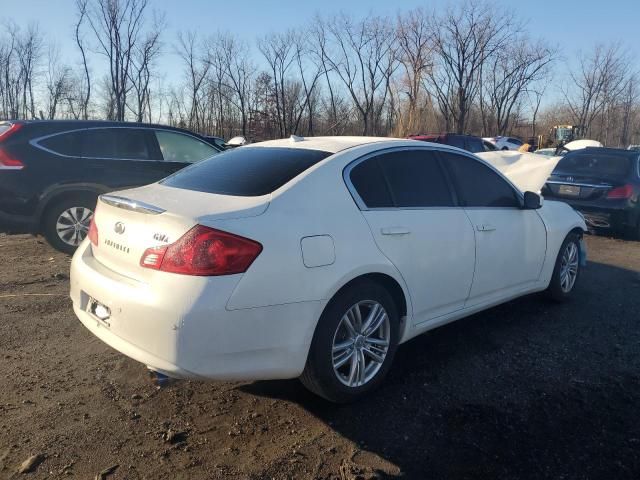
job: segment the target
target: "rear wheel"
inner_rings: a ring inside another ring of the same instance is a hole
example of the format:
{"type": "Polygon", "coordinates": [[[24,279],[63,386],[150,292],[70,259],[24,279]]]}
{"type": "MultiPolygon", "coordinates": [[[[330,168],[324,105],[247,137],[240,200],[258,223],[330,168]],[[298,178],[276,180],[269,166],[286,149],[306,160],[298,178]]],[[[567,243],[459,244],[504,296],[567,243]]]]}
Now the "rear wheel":
{"type": "Polygon", "coordinates": [[[354,401],[375,389],[381,384],[390,367],[397,347],[399,324],[397,308],[390,294],[379,284],[369,281],[359,281],[338,294],[325,309],[316,329],[305,368],[301,378],[302,383],[311,391],[333,402],[345,403],[354,401]]]}
{"type": "Polygon", "coordinates": [[[86,237],[95,207],[96,201],[95,197],[88,195],[76,195],[78,196],[69,197],[54,203],[48,207],[43,215],[42,226],[42,233],[50,244],[56,249],[65,253],[72,254],[85,237],[86,237]]]}
{"type": "Polygon", "coordinates": [[[551,281],[547,290],[551,298],[557,301],[565,301],[571,296],[580,275],[580,241],[581,237],[575,233],[570,233],[564,241],[559,251],[551,281]]]}

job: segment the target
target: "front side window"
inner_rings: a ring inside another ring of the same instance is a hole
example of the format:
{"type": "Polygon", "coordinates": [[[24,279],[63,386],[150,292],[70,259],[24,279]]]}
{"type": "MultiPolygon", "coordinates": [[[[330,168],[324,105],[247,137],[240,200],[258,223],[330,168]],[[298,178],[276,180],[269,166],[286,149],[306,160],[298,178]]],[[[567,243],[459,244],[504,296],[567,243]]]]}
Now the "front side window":
{"type": "Polygon", "coordinates": [[[194,137],[171,131],[161,130],[156,130],[155,132],[161,152],[165,161],[175,162],[194,163],[209,158],[218,153],[218,150],[194,137]]]}
{"type": "Polygon", "coordinates": [[[448,207],[453,206],[452,197],[435,153],[428,150],[403,150],[382,154],[364,161],[357,165],[351,170],[350,177],[352,183],[365,205],[369,208],[409,208],[448,207]]]}
{"type": "Polygon", "coordinates": [[[139,160],[149,160],[151,157],[147,140],[147,130],[135,128],[122,128],[118,129],[112,129],[116,139],[116,149],[117,157],[122,159],[139,160]]]}
{"type": "Polygon", "coordinates": [[[445,165],[450,171],[458,190],[459,198],[463,206],[472,207],[520,207],[520,202],[514,188],[498,174],[480,160],[469,157],[448,152],[441,152],[445,165]]]}

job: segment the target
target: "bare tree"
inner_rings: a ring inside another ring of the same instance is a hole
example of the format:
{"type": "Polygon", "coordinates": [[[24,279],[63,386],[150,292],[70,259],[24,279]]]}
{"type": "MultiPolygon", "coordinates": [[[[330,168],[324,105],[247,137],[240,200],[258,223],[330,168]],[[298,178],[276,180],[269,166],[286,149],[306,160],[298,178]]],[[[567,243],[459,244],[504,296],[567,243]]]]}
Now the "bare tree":
{"type": "Polygon", "coordinates": [[[195,32],[189,32],[185,34],[179,32],[178,37],[179,46],[177,51],[185,65],[186,74],[188,81],[188,90],[190,99],[190,103],[188,119],[188,126],[198,131],[202,130],[201,129],[200,111],[202,110],[201,101],[201,89],[211,67],[211,63],[206,53],[202,54],[197,52],[201,45],[195,32]]]}
{"type": "Polygon", "coordinates": [[[326,25],[333,48],[327,56],[326,60],[332,71],[345,86],[360,117],[363,135],[377,133],[377,123],[383,110],[389,90],[391,78],[397,66],[395,37],[391,23],[387,18],[369,16],[359,21],[355,21],[346,15],[340,15],[335,17],[326,25]]]}
{"type": "Polygon", "coordinates": [[[423,127],[419,112],[420,104],[429,102],[429,94],[424,88],[424,83],[433,66],[433,36],[428,19],[427,13],[422,9],[418,8],[399,16],[396,33],[399,50],[398,58],[404,73],[404,77],[401,81],[401,88],[408,100],[408,107],[399,117],[399,129],[398,133],[401,137],[412,132],[417,132],[423,127]]]}
{"type": "Polygon", "coordinates": [[[443,15],[432,17],[432,29],[434,33],[434,47],[435,67],[430,74],[430,86],[436,98],[442,114],[445,118],[447,131],[452,127],[458,133],[465,132],[472,106],[478,95],[479,91],[482,67],[487,59],[503,48],[513,33],[510,14],[499,14],[494,6],[481,0],[466,0],[457,6],[448,8],[443,15]]]}
{"type": "Polygon", "coordinates": [[[80,100],[79,116],[86,121],[88,118],[88,108],[91,96],[91,79],[87,59],[85,46],[81,31],[87,15],[87,4],[88,0],[76,0],[77,18],[74,28],[74,36],[76,44],[81,53],[82,63],[86,88],[82,91],[77,93],[80,100]]]}
{"type": "Polygon", "coordinates": [[[516,109],[532,84],[544,77],[549,70],[549,66],[555,60],[555,52],[543,43],[533,44],[526,39],[522,38],[495,52],[488,60],[484,71],[486,78],[483,84],[485,88],[483,94],[495,120],[491,130],[499,135],[504,135],[508,133],[516,109]]]}
{"type": "Polygon", "coordinates": [[[98,52],[102,54],[107,58],[109,66],[109,83],[105,85],[110,89],[108,94],[113,100],[112,118],[121,121],[125,120],[127,101],[127,97],[132,88],[131,76],[134,68],[134,60],[136,53],[136,46],[140,43],[143,30],[148,0],[93,0],[92,4],[86,6],[86,18],[98,45],[98,52]]]}
{"type": "MultiPolygon", "coordinates": [[[[71,72],[69,67],[61,63],[60,59],[59,50],[54,46],[50,46],[48,56],[48,68],[46,74],[47,107],[46,118],[54,120],[57,116],[59,107],[64,98],[68,97],[70,86],[70,81],[71,72]]],[[[45,114],[41,113],[41,118],[45,118],[45,114]]]]}
{"type": "Polygon", "coordinates": [[[586,134],[591,135],[594,120],[605,111],[607,105],[619,98],[627,85],[629,72],[628,59],[621,49],[620,45],[616,44],[609,46],[597,45],[590,54],[581,56],[578,71],[570,73],[571,81],[570,89],[564,91],[567,103],[573,115],[575,124],[584,127],[586,134]]]}

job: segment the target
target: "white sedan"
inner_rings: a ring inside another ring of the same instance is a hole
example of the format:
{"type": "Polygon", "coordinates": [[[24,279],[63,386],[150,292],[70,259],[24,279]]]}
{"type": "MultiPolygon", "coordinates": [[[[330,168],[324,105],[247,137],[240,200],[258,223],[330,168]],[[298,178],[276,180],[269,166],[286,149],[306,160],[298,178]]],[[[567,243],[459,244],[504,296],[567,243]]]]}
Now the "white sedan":
{"type": "Polygon", "coordinates": [[[491,143],[495,146],[497,150],[517,150],[525,143],[521,140],[513,137],[498,136],[496,137],[484,138],[483,140],[487,141],[491,143]]]}
{"type": "Polygon", "coordinates": [[[185,169],[156,184],[100,196],[88,237],[74,255],[71,268],[71,297],[76,315],[91,332],[114,348],[161,374],[176,378],[234,380],[300,378],[309,389],[334,402],[352,401],[377,387],[388,372],[398,345],[423,332],[529,293],[546,290],[556,299],[565,299],[573,292],[586,256],[581,237],[586,228],[583,220],[567,203],[543,202],[536,193],[519,191],[507,178],[477,156],[452,147],[408,140],[356,137],[292,138],[233,149],[185,169]]]}

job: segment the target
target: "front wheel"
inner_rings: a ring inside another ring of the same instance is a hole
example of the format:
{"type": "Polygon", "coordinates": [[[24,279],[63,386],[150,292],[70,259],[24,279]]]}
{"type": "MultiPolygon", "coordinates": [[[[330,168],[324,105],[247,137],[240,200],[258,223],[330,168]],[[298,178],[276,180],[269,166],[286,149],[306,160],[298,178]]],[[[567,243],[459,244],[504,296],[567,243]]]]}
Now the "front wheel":
{"type": "Polygon", "coordinates": [[[396,305],[386,289],[376,283],[368,281],[360,281],[338,294],[329,304],[322,315],[313,338],[306,366],[301,378],[302,383],[310,390],[330,401],[338,403],[348,403],[356,400],[378,387],[382,382],[390,367],[397,347],[399,331],[399,321],[396,305]]]}
{"type": "Polygon", "coordinates": [[[565,301],[571,296],[580,275],[580,245],[581,237],[575,233],[570,233],[566,238],[563,243],[558,254],[551,281],[547,290],[551,298],[557,301],[565,301]]]}

